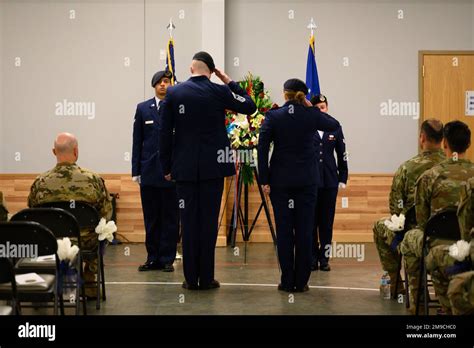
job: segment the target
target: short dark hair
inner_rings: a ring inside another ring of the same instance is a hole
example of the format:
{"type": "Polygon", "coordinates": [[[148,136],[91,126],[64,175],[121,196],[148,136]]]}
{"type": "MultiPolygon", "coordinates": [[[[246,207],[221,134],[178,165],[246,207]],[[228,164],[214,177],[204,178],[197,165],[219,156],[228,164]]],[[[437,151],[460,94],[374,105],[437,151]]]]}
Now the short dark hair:
{"type": "Polygon", "coordinates": [[[444,130],[444,136],[448,144],[451,151],[459,153],[463,153],[469,148],[471,141],[471,132],[467,124],[459,120],[455,120],[450,122],[445,125],[444,130]]]}
{"type": "Polygon", "coordinates": [[[443,137],[443,123],[440,121],[436,119],[426,119],[421,125],[421,132],[426,135],[428,141],[438,144],[442,141],[443,137]]]}

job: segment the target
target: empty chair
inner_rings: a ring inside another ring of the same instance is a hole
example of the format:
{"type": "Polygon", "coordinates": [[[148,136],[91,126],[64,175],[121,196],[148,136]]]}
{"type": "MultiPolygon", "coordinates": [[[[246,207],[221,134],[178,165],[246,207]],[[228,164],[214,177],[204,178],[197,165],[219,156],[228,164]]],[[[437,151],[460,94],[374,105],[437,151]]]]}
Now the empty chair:
{"type": "MultiPolygon", "coordinates": [[[[56,254],[58,245],[56,239],[50,230],[44,226],[36,222],[0,222],[0,244],[9,245],[9,249],[16,246],[16,250],[21,250],[31,255],[25,257],[39,256],[55,255],[56,269],[58,269],[59,264],[58,259],[56,254]]],[[[54,314],[57,314],[58,304],[58,297],[56,293],[56,275],[44,273],[39,274],[43,281],[39,283],[26,280],[24,284],[17,284],[18,301],[36,303],[36,307],[46,307],[42,303],[49,302],[54,302],[54,314]]],[[[0,297],[4,298],[10,296],[12,291],[10,284],[2,284],[0,287],[0,297]]],[[[21,272],[15,268],[15,275],[18,276],[21,272]]],[[[23,304],[22,307],[27,307],[23,304]]]]}

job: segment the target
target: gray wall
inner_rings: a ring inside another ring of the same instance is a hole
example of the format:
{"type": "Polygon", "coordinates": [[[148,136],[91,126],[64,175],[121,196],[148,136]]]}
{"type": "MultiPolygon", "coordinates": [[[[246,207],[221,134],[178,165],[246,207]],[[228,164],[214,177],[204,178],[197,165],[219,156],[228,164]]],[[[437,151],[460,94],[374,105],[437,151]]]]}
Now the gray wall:
{"type": "MultiPolygon", "coordinates": [[[[0,171],[8,173],[41,172],[55,164],[50,150],[56,132],[67,130],[76,134],[80,143],[80,164],[100,172],[129,173],[130,165],[126,153],[131,151],[131,130],[136,103],[154,95],[150,85],[151,75],[166,64],[160,57],[160,49],[165,49],[168,37],[165,27],[172,16],[177,28],[174,34],[178,80],[187,79],[190,58],[209,38],[203,41],[202,0],[90,0],[86,1],[36,0],[23,1],[0,0],[0,171]],[[55,104],[64,101],[95,103],[95,119],[84,116],[57,116],[55,104]],[[22,67],[14,67],[15,57],[22,57],[22,67]],[[76,19],[70,19],[70,10],[75,10],[76,19]],[[123,66],[127,56],[130,60],[130,67],[123,66]],[[14,160],[19,152],[21,160],[14,160]]],[[[313,15],[317,23],[316,40],[317,60],[322,90],[329,97],[331,113],[343,123],[350,155],[351,172],[393,172],[400,162],[416,153],[417,120],[407,116],[380,116],[380,103],[385,101],[414,102],[418,101],[417,54],[420,49],[474,49],[474,0],[366,1],[339,1],[227,0],[225,4],[225,64],[230,75],[238,80],[248,71],[261,75],[276,102],[282,104],[281,87],[286,77],[304,77],[309,35],[306,26],[313,15]],[[398,9],[404,9],[404,20],[397,20],[398,9]],[[294,10],[295,19],[288,19],[288,10],[294,10]],[[240,66],[234,67],[234,57],[240,57],[240,66]],[[343,57],[348,57],[350,65],[343,67],[343,57]]]]}
{"type": "Polygon", "coordinates": [[[187,78],[190,56],[200,48],[201,38],[200,31],[201,1],[195,0],[169,1],[149,0],[145,1],[120,0],[84,1],[38,1],[5,1],[2,7],[3,19],[1,23],[3,59],[1,66],[4,102],[1,109],[3,128],[1,135],[1,152],[3,156],[3,171],[17,173],[40,172],[53,165],[55,160],[50,151],[55,135],[61,131],[70,131],[78,136],[80,147],[80,164],[100,172],[121,173],[130,172],[130,161],[132,126],[136,104],[155,95],[150,83],[153,72],[164,69],[165,61],[160,59],[160,50],[166,48],[169,35],[165,27],[172,16],[177,28],[174,34],[176,45],[176,62],[179,78],[187,78]],[[64,101],[95,103],[95,119],[90,116],[56,116],[56,103],[64,101]],[[22,66],[14,68],[13,62],[17,56],[22,58],[22,66]],[[179,10],[185,10],[185,19],[179,20],[179,10]],[[17,153],[21,153],[21,161],[14,160],[17,153]],[[70,19],[71,10],[75,10],[75,19],[70,19]],[[124,66],[128,56],[131,65],[124,66]]]}
{"type": "Polygon", "coordinates": [[[417,133],[418,121],[406,116],[380,116],[380,104],[385,101],[418,102],[418,50],[473,49],[473,1],[450,1],[429,0],[411,1],[339,1],[327,1],[240,0],[227,2],[226,43],[227,69],[232,76],[240,77],[250,71],[261,76],[275,101],[282,103],[282,84],[287,78],[294,77],[305,79],[309,32],[306,28],[312,16],[317,23],[316,38],[316,55],[322,93],[327,95],[331,114],[340,120],[343,126],[350,155],[350,171],[355,172],[393,172],[400,163],[417,152],[417,133]],[[234,57],[240,57],[240,67],[234,67],[234,57]],[[349,57],[349,67],[343,67],[343,57],[349,57]],[[397,19],[399,9],[403,10],[404,20],[397,19]],[[294,10],[294,19],[289,19],[289,10],[294,10]]]}

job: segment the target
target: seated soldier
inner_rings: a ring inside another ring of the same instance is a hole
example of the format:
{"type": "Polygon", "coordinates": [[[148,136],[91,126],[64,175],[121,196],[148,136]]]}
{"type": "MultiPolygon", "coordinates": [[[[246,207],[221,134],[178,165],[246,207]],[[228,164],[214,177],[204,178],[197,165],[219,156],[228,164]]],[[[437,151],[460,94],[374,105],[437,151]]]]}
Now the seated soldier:
{"type": "MultiPolygon", "coordinates": [[[[422,251],[423,234],[428,220],[437,213],[445,208],[458,206],[461,189],[468,179],[474,176],[474,164],[465,158],[465,153],[470,145],[470,137],[471,133],[468,126],[460,121],[452,121],[445,125],[443,145],[447,159],[421,175],[416,184],[415,196],[417,228],[408,231],[400,245],[400,250],[404,256],[406,271],[407,269],[410,291],[410,310],[414,313],[418,291],[419,264],[422,251]]],[[[453,244],[455,240],[438,240],[430,242],[430,248],[439,245],[453,244]]]]}
{"type": "MultiPolygon", "coordinates": [[[[474,259],[474,245],[471,245],[471,256],[462,261],[457,261],[449,255],[449,246],[434,246],[430,251],[426,261],[427,269],[430,273],[432,277],[436,293],[443,307],[447,313],[458,314],[474,314],[474,275],[472,262],[474,259]]],[[[458,217],[461,233],[461,239],[470,242],[474,234],[474,178],[470,178],[461,191],[461,197],[458,210],[458,217]]]]}
{"type": "MultiPolygon", "coordinates": [[[[112,217],[112,201],[102,178],[98,175],[88,170],[79,167],[76,163],[78,156],[78,142],[74,135],[69,133],[60,133],[55,140],[53,152],[57,159],[57,163],[54,168],[38,176],[32,185],[28,199],[28,207],[34,207],[46,203],[61,201],[69,201],[73,200],[89,203],[95,207],[101,216],[108,220],[112,217]]],[[[81,244],[84,249],[92,249],[96,247],[98,242],[98,237],[94,230],[83,230],[81,233],[81,244]]],[[[97,260],[85,260],[84,279],[87,282],[93,282],[97,273],[97,260]]],[[[91,298],[96,298],[96,288],[92,287],[86,287],[86,297],[91,298]]]]}
{"type": "Polygon", "coordinates": [[[3,194],[0,190],[0,221],[7,221],[8,219],[8,211],[6,207],[6,203],[5,203],[3,194]]]}
{"type": "MultiPolygon", "coordinates": [[[[419,142],[422,152],[402,164],[398,169],[393,179],[389,200],[390,215],[406,214],[407,210],[414,205],[414,201],[415,183],[419,176],[427,170],[445,159],[445,155],[441,148],[441,144],[443,136],[443,124],[438,120],[434,119],[424,120],[421,127],[419,142]]],[[[391,280],[391,288],[392,296],[394,295],[398,264],[398,245],[401,241],[402,235],[399,235],[387,228],[384,223],[388,218],[384,218],[375,222],[373,229],[374,241],[376,245],[383,269],[389,273],[391,280]]],[[[398,289],[397,293],[403,293],[403,287],[402,282],[400,282],[401,288],[398,289]]],[[[408,228],[412,228],[416,226],[408,226],[408,228]]]]}

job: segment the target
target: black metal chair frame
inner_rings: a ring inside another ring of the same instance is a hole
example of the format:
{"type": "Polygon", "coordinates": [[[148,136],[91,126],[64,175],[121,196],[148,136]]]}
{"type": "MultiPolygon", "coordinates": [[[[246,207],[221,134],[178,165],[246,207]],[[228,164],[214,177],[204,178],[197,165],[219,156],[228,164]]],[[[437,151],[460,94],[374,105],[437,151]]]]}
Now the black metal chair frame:
{"type": "Polygon", "coordinates": [[[447,207],[434,215],[429,219],[423,233],[422,252],[420,260],[420,272],[417,297],[416,302],[416,309],[415,314],[419,316],[419,311],[421,300],[421,296],[422,290],[424,295],[424,315],[429,315],[429,308],[440,308],[439,301],[430,299],[428,287],[432,285],[432,281],[428,279],[428,275],[425,263],[425,259],[428,254],[430,240],[435,238],[458,240],[460,239],[460,230],[457,215],[457,207],[447,207]]]}
{"type": "Polygon", "coordinates": [[[10,259],[6,258],[0,258],[0,283],[11,283],[11,298],[6,300],[11,304],[14,315],[21,315],[21,308],[20,303],[18,299],[18,294],[16,284],[15,275],[12,263],[10,259]]]}

